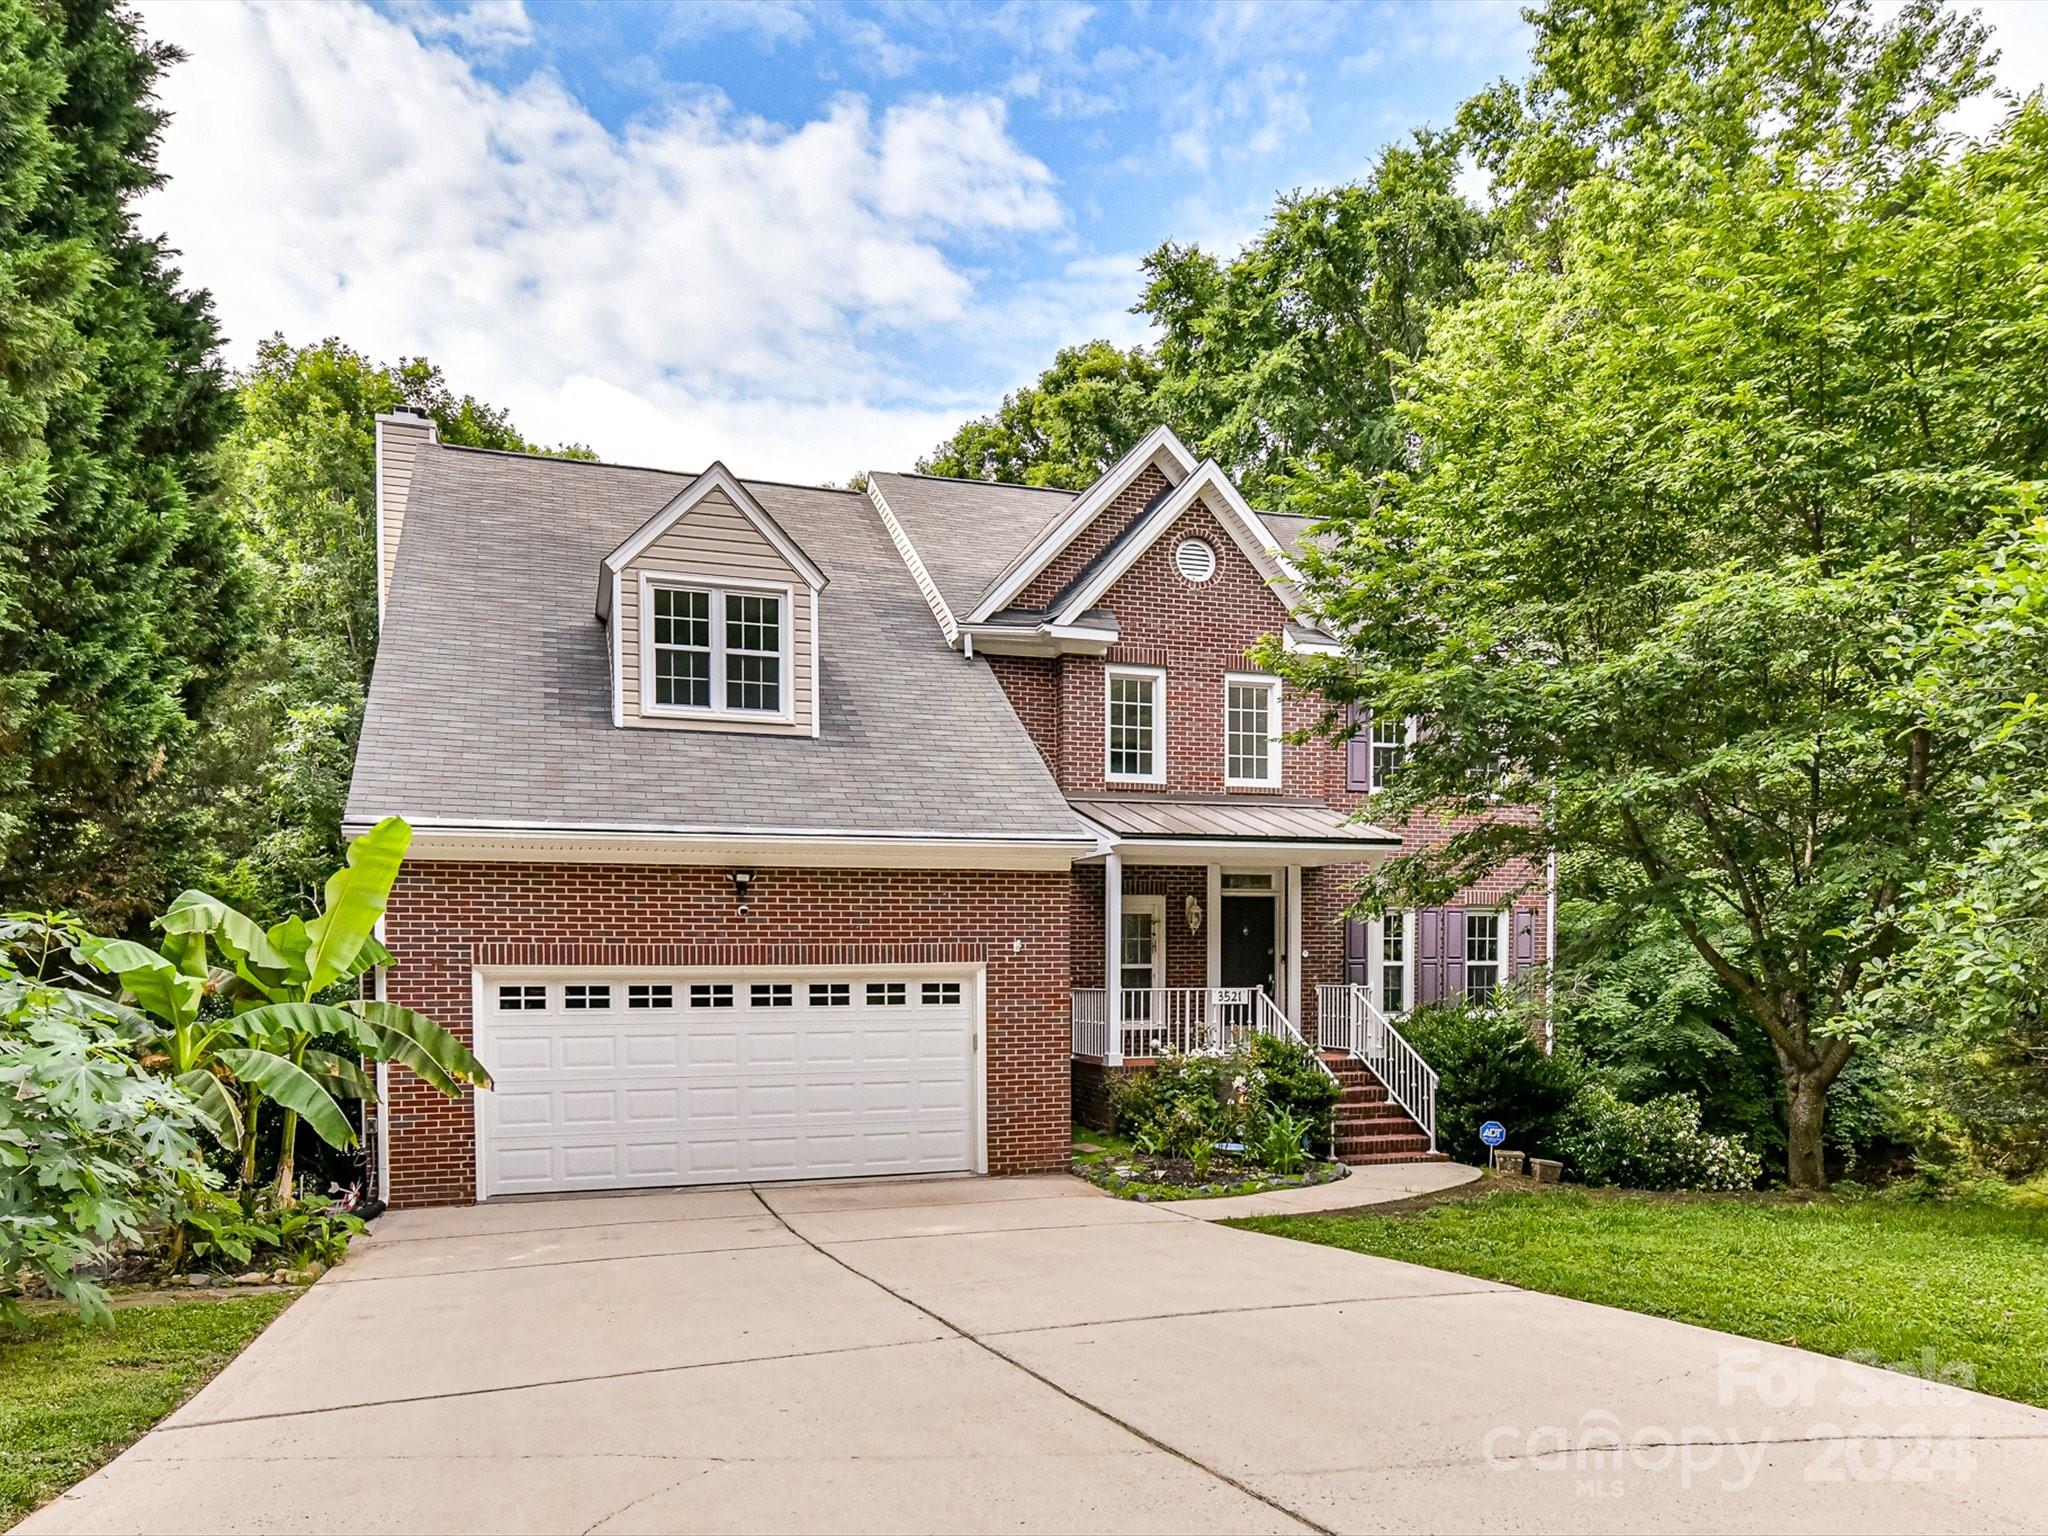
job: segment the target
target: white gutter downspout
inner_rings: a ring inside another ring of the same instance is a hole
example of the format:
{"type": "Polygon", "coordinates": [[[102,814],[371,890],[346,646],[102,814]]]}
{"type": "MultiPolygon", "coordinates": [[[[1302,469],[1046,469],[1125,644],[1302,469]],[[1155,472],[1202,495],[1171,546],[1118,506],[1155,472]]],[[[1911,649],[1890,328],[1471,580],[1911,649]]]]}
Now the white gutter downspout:
{"type": "Polygon", "coordinates": [[[1553,847],[1547,860],[1546,964],[1545,968],[1546,986],[1545,1053],[1554,1052],[1555,1036],[1555,980],[1557,964],[1556,945],[1558,898],[1558,855],[1553,847]]]}

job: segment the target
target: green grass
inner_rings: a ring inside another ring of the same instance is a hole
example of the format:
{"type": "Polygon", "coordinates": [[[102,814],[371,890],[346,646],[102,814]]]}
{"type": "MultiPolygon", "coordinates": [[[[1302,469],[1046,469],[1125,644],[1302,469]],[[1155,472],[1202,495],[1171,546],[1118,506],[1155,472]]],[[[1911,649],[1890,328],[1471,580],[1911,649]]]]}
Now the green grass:
{"type": "Polygon", "coordinates": [[[65,1311],[38,1311],[19,1329],[0,1322],[0,1529],[7,1528],[120,1452],[235,1356],[292,1300],[296,1292],[264,1292],[229,1299],[181,1298],[116,1306],[110,1326],[94,1326],[65,1311]]]}
{"type": "Polygon", "coordinates": [[[1495,1191],[1375,1213],[1246,1218],[1232,1225],[1438,1268],[1840,1356],[1850,1355],[1951,1380],[1966,1366],[1979,1390],[2048,1407],[2048,1213],[2036,1208],[1864,1197],[1799,1200],[1771,1197],[1652,1196],[1561,1191],[1495,1191]]]}

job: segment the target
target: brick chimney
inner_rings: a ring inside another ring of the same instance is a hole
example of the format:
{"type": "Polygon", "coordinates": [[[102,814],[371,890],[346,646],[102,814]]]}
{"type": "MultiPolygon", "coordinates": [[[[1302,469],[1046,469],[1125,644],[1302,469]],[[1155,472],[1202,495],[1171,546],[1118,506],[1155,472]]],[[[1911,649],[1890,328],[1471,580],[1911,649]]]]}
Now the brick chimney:
{"type": "Polygon", "coordinates": [[[419,449],[438,441],[435,424],[423,408],[403,404],[375,418],[375,486],[377,519],[378,605],[380,622],[402,535],[408,496],[419,449]]]}

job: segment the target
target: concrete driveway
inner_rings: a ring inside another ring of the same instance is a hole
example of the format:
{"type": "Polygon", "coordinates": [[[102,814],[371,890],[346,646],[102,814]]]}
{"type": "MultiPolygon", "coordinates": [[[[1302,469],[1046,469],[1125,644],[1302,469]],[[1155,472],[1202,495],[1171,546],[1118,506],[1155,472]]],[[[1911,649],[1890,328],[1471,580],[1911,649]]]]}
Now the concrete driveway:
{"type": "Polygon", "coordinates": [[[727,1531],[2028,1530],[2048,1522],[2048,1414],[1928,1382],[1416,1267],[1230,1230],[1059,1178],[780,1187],[553,1200],[394,1215],[166,1425],[22,1527],[29,1531],[727,1531]]]}

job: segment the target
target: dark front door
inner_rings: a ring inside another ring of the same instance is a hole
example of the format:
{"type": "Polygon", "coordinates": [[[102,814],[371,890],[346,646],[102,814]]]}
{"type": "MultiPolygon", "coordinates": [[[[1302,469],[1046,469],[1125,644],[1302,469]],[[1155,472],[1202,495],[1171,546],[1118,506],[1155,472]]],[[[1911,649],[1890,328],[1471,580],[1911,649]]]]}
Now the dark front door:
{"type": "Polygon", "coordinates": [[[1221,985],[1227,988],[1254,987],[1264,988],[1269,995],[1275,990],[1276,958],[1275,902],[1271,894],[1222,896],[1221,985]]]}

